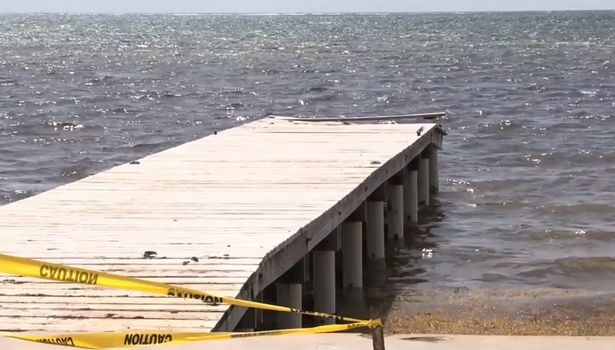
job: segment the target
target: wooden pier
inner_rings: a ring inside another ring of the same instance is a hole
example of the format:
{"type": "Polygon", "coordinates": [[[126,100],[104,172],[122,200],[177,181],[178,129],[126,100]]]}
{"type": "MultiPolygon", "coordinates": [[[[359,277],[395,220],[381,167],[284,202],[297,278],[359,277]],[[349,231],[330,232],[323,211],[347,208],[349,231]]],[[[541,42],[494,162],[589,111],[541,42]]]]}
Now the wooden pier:
{"type": "MultiPolygon", "coordinates": [[[[309,303],[318,311],[336,312],[336,288],[362,288],[367,259],[383,259],[386,239],[403,239],[404,227],[417,222],[420,205],[429,205],[430,196],[438,190],[437,152],[442,146],[443,131],[435,124],[369,123],[338,121],[304,121],[287,118],[269,117],[166,150],[22,200],[0,207],[0,253],[37,259],[196,288],[212,293],[301,307],[307,297],[303,292],[308,285],[313,292],[309,303]],[[342,276],[336,276],[336,260],[343,260],[342,276]]],[[[0,331],[107,331],[123,329],[170,329],[185,331],[256,329],[265,327],[263,314],[225,305],[207,306],[197,301],[145,295],[93,287],[4,275],[0,275],[0,331]]],[[[285,313],[274,320],[279,327],[301,326],[301,317],[285,313]]]]}

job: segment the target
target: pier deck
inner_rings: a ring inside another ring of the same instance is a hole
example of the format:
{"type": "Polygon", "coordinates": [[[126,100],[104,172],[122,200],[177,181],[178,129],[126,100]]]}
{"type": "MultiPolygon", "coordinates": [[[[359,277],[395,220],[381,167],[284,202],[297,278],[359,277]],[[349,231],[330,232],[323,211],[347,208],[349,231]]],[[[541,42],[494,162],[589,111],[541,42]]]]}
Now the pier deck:
{"type": "MultiPolygon", "coordinates": [[[[16,202],[0,206],[0,252],[195,288],[221,295],[252,298],[306,255],[341,224],[372,192],[405,167],[430,145],[441,146],[442,136],[436,124],[351,124],[339,122],[308,122],[276,118],[265,118],[160,152],[16,202]]],[[[20,277],[0,275],[0,330],[49,331],[106,331],[122,329],[169,329],[189,331],[228,330],[235,328],[244,313],[243,309],[225,306],[206,306],[199,302],[20,277]]]]}

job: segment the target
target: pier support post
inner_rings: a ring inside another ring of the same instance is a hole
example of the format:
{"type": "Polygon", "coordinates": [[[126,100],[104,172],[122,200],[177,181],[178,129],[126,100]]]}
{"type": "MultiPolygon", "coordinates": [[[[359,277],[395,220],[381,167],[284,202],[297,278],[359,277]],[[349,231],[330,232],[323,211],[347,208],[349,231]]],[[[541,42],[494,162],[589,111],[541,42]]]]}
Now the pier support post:
{"type": "Polygon", "coordinates": [[[393,184],[388,187],[389,191],[389,203],[387,212],[388,224],[388,240],[404,240],[404,185],[393,184]]]}
{"type": "Polygon", "coordinates": [[[429,181],[430,173],[429,166],[430,162],[429,158],[425,158],[421,157],[420,160],[418,172],[418,199],[419,205],[430,206],[430,188],[429,181]]]}
{"type": "Polygon", "coordinates": [[[342,240],[343,270],[342,277],[344,289],[359,288],[363,288],[363,267],[362,234],[362,222],[358,221],[349,221],[342,224],[342,240]]]}
{"type": "Polygon", "coordinates": [[[405,176],[404,197],[404,207],[405,217],[409,225],[418,224],[418,172],[416,167],[409,166],[405,176]]]}
{"type": "MultiPolygon", "coordinates": [[[[298,283],[276,283],[276,300],[278,305],[286,306],[298,309],[302,309],[302,285],[298,283]]],[[[276,312],[276,321],[278,329],[293,328],[302,328],[302,315],[297,313],[276,312]]]]}
{"type": "Polygon", "coordinates": [[[429,148],[429,173],[430,193],[436,195],[439,191],[439,185],[438,162],[438,149],[433,144],[429,148]]]}
{"type": "Polygon", "coordinates": [[[372,340],[373,350],[385,350],[384,334],[383,327],[380,326],[372,330],[372,340]]]}
{"type": "Polygon", "coordinates": [[[384,219],[384,201],[367,201],[367,221],[366,225],[367,229],[366,236],[366,246],[368,259],[385,259],[384,219]]]}
{"type": "MultiPolygon", "coordinates": [[[[332,314],[336,313],[335,260],[335,251],[329,250],[315,250],[313,253],[313,270],[314,278],[313,282],[314,294],[314,307],[315,311],[324,312],[332,314]]],[[[330,324],[335,323],[333,319],[318,318],[317,322],[321,324],[330,324]]]]}

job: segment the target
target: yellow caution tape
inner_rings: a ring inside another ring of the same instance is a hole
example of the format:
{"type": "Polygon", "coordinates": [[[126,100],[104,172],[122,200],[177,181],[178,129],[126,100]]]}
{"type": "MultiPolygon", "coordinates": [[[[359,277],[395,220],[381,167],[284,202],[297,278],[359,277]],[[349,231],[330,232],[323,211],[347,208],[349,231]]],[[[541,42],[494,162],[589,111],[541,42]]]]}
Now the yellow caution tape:
{"type": "Polygon", "coordinates": [[[0,272],[63,282],[83,284],[162,295],[200,300],[209,304],[224,304],[273,311],[296,313],[348,322],[353,323],[336,325],[328,325],[309,328],[286,329],[266,331],[227,333],[201,333],[159,332],[147,331],[124,333],[120,332],[106,333],[77,333],[57,335],[8,335],[14,338],[42,343],[94,349],[116,347],[202,341],[248,337],[267,336],[293,334],[307,334],[336,332],[365,327],[373,329],[382,326],[381,320],[364,320],[319,312],[308,311],[270,304],[214,295],[197,290],[156,282],[133,278],[46,262],[0,254],[0,272]]]}
{"type": "Polygon", "coordinates": [[[307,334],[326,333],[344,331],[363,327],[367,327],[365,322],[358,323],[320,326],[311,328],[300,328],[265,331],[249,332],[221,333],[194,333],[151,331],[114,332],[98,333],[72,333],[52,335],[30,335],[12,334],[8,337],[29,341],[41,343],[91,349],[97,349],[129,347],[148,345],[171,344],[229,339],[238,338],[282,335],[299,334],[307,334]]]}
{"type": "Polygon", "coordinates": [[[194,289],[185,288],[168,284],[127,277],[57,264],[0,254],[0,272],[49,280],[98,286],[124,290],[136,291],[151,294],[172,296],[182,298],[197,299],[209,304],[224,304],[271,311],[288,312],[331,319],[344,322],[365,322],[365,320],[319,312],[301,310],[288,307],[256,302],[228,297],[217,296],[194,289]]]}

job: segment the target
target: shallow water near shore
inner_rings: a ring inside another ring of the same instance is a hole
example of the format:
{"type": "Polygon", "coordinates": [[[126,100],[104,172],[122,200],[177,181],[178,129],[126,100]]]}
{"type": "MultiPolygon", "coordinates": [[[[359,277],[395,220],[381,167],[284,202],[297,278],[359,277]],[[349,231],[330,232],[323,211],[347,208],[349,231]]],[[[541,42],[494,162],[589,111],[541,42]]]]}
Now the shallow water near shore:
{"type": "MultiPolygon", "coordinates": [[[[444,311],[450,306],[459,320],[482,319],[485,333],[491,329],[490,317],[541,326],[544,332],[556,332],[551,324],[596,319],[596,328],[584,328],[586,333],[615,334],[608,324],[599,329],[598,324],[612,321],[607,301],[615,288],[615,187],[611,176],[615,171],[615,12],[554,12],[542,13],[420,14],[265,16],[82,15],[0,15],[0,205],[18,200],[131,160],[271,114],[295,116],[355,116],[447,111],[446,117],[438,121],[448,132],[440,159],[441,191],[433,208],[405,242],[389,258],[385,284],[367,292],[387,300],[388,318],[396,331],[445,329],[473,330],[444,311]],[[527,293],[536,293],[527,307],[554,321],[540,324],[504,308],[488,314],[474,312],[505,303],[526,303],[527,293]],[[551,304],[562,298],[571,311],[561,312],[551,304]],[[450,297],[461,295],[464,302],[450,302],[450,297]],[[577,313],[584,318],[566,319],[577,313]]],[[[525,328],[530,333],[544,334],[535,328],[525,328]]]]}

